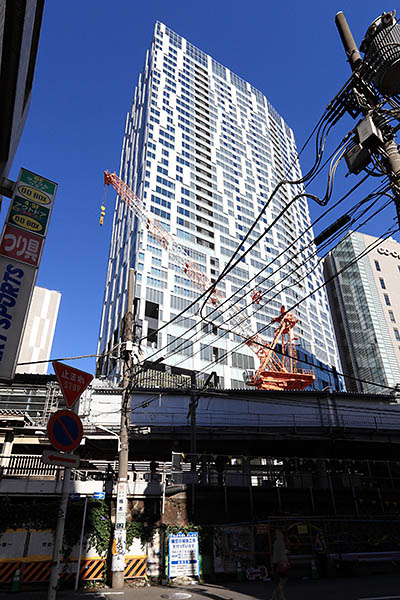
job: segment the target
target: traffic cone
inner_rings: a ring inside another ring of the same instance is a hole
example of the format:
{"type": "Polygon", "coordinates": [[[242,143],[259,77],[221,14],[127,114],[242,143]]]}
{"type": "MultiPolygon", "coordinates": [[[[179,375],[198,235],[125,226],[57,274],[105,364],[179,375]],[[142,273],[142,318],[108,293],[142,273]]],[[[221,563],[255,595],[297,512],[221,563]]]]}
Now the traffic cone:
{"type": "Polygon", "coordinates": [[[20,576],[20,570],[18,566],[16,570],[15,569],[13,580],[11,586],[11,592],[19,592],[21,587],[20,576]]]}
{"type": "Polygon", "coordinates": [[[314,559],[312,559],[311,564],[311,578],[315,580],[319,579],[319,574],[317,569],[316,564],[314,559]]]}

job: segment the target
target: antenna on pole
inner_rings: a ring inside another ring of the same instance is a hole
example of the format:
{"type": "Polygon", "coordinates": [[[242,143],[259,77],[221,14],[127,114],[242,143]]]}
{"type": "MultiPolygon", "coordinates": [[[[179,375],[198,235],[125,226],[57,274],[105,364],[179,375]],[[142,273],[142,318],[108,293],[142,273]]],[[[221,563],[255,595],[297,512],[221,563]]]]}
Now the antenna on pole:
{"type": "Polygon", "coordinates": [[[351,67],[352,71],[356,71],[362,62],[362,59],[346,19],[345,15],[341,11],[336,14],[335,18],[335,22],[351,67]]]}

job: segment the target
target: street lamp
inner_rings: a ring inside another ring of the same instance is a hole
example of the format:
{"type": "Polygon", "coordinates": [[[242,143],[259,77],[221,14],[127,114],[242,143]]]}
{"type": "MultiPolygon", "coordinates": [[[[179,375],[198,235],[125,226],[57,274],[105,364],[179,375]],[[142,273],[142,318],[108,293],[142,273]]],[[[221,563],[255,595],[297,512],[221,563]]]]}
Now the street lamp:
{"type": "Polygon", "coordinates": [[[110,434],[114,436],[118,439],[118,452],[120,452],[121,444],[121,440],[119,435],[113,431],[102,425],[95,425],[96,429],[99,429],[105,431],[110,434]]]}

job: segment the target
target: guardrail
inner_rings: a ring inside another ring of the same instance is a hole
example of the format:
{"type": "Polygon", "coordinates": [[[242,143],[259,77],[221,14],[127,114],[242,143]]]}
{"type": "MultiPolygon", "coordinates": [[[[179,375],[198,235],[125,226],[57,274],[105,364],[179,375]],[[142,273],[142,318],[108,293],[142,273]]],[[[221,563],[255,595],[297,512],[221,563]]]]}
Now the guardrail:
{"type": "Polygon", "coordinates": [[[0,468],[2,476],[8,476],[13,477],[17,476],[26,478],[33,477],[56,478],[59,471],[55,466],[43,464],[40,456],[34,455],[14,455],[10,456],[0,455],[0,468]]]}

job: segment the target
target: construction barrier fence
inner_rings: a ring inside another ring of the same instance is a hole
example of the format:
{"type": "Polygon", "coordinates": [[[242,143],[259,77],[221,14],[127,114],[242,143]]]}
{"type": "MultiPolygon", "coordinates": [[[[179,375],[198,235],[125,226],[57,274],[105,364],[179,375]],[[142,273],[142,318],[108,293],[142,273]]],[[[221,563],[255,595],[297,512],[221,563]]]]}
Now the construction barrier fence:
{"type": "MultiPolygon", "coordinates": [[[[0,584],[11,584],[18,568],[20,571],[20,579],[22,583],[43,583],[48,581],[50,576],[51,560],[38,560],[24,559],[8,560],[0,559],[0,584]]],[[[79,579],[81,581],[93,581],[102,580],[104,577],[105,559],[100,557],[81,560],[79,579]]],[[[125,578],[130,579],[144,577],[146,576],[147,561],[147,556],[127,556],[125,559],[125,578]]],[[[66,564],[62,563],[60,566],[60,579],[64,582],[75,580],[76,574],[76,561],[72,560],[66,564]]]]}
{"type": "Polygon", "coordinates": [[[125,563],[125,567],[124,578],[127,579],[137,578],[146,576],[147,556],[132,556],[130,557],[126,557],[125,563]]]}

